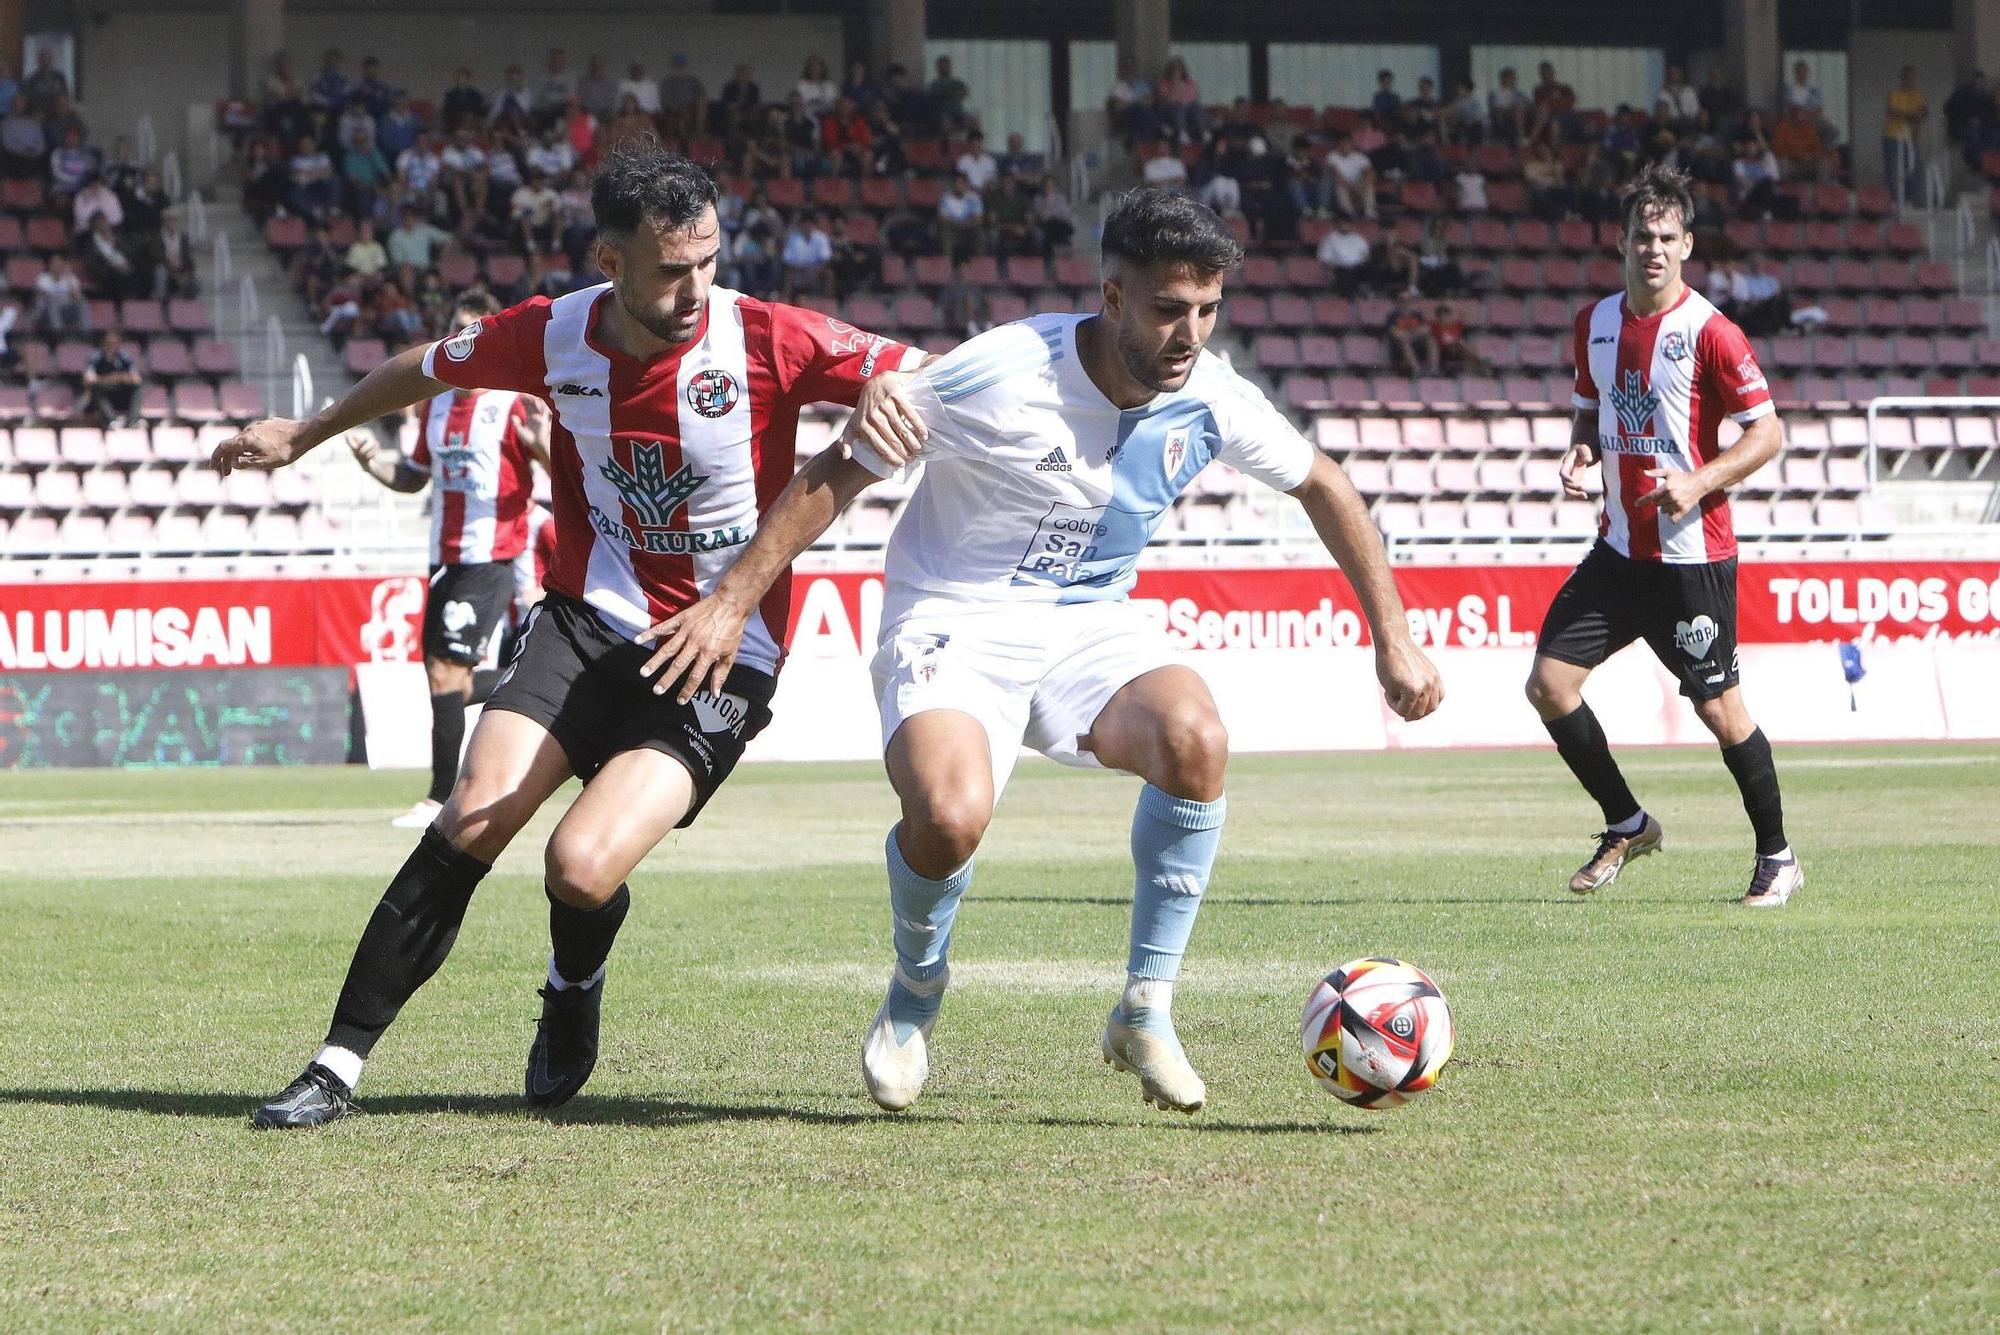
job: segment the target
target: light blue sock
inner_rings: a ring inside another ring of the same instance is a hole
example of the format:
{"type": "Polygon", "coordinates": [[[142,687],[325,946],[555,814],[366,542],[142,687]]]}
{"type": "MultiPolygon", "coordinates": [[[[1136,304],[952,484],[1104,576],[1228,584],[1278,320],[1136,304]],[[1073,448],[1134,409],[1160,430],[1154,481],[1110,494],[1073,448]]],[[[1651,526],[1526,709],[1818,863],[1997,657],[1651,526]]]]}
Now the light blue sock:
{"type": "Polygon", "coordinates": [[[1143,787],[1133,820],[1130,845],[1136,874],[1127,971],[1133,985],[1163,983],[1167,986],[1130,986],[1120,1007],[1126,1024],[1172,1034],[1169,1010],[1171,990],[1195,922],[1220,841],[1227,804],[1226,796],[1209,803],[1175,797],[1149,784],[1143,787]]]}
{"type": "Polygon", "coordinates": [[[892,930],[899,976],[892,981],[889,993],[889,1014],[898,1027],[898,1041],[908,1041],[909,1031],[932,1019],[938,1013],[946,975],[950,934],[959,902],[970,881],[974,864],[971,859],[942,879],[929,879],[912,870],[904,859],[893,827],[885,843],[892,913],[892,930]]]}

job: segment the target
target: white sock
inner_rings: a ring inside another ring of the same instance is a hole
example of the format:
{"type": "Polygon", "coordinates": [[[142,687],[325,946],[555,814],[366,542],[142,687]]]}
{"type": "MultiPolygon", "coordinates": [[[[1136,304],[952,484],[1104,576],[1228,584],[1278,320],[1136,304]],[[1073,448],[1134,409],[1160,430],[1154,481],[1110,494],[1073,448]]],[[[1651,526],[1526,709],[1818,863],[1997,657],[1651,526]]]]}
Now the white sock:
{"type": "Polygon", "coordinates": [[[1783,863],[1795,862],[1795,856],[1788,845],[1776,853],[1768,856],[1768,860],[1783,863]]]}
{"type": "Polygon", "coordinates": [[[548,983],[554,990],[563,991],[573,988],[588,989],[598,984],[605,975],[605,966],[601,965],[590,977],[579,982],[572,982],[565,979],[557,972],[552,956],[548,970],[548,983]]]}
{"type": "Polygon", "coordinates": [[[1128,1016],[1137,1009],[1149,1009],[1164,1012],[1170,1011],[1174,986],[1174,981],[1142,977],[1128,976],[1120,1005],[1128,1016]]]}
{"type": "Polygon", "coordinates": [[[1638,833],[1643,827],[1646,819],[1646,815],[1643,808],[1627,820],[1610,826],[1611,832],[1623,835],[1638,833]]]}
{"type": "Polygon", "coordinates": [[[365,1058],[350,1049],[339,1046],[329,1045],[323,1047],[312,1060],[317,1064],[329,1070],[352,1090],[356,1088],[365,1064],[365,1058]]]}

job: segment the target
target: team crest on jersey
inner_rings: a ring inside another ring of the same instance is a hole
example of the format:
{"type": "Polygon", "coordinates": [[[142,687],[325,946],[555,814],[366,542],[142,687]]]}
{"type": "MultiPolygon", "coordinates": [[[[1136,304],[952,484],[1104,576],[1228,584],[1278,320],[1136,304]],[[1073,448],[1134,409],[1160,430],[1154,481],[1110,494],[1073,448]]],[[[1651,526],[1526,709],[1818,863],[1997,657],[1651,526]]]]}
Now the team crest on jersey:
{"type": "Polygon", "coordinates": [[[441,345],[441,349],[448,360],[455,362],[464,362],[472,355],[474,344],[481,328],[481,322],[473,322],[459,331],[441,345]]]}
{"type": "Polygon", "coordinates": [[[1623,373],[1620,384],[1612,387],[1608,393],[1624,432],[1635,437],[1650,434],[1652,421],[1660,406],[1660,398],[1646,384],[1638,370],[1628,370],[1623,373]]]}
{"type": "Polygon", "coordinates": [[[1177,476],[1188,454],[1189,428],[1173,428],[1167,432],[1163,453],[1163,466],[1166,477],[1170,480],[1177,476]]]}
{"type": "Polygon", "coordinates": [[[689,405],[700,415],[707,418],[719,418],[729,413],[738,402],[740,391],[736,381],[725,371],[711,368],[698,373],[690,380],[687,395],[689,405]]]}
{"type": "Polygon", "coordinates": [[[1673,331],[1666,334],[1662,341],[1662,352],[1669,361],[1678,362],[1685,360],[1688,355],[1688,348],[1684,335],[1678,331],[1673,331]]]}

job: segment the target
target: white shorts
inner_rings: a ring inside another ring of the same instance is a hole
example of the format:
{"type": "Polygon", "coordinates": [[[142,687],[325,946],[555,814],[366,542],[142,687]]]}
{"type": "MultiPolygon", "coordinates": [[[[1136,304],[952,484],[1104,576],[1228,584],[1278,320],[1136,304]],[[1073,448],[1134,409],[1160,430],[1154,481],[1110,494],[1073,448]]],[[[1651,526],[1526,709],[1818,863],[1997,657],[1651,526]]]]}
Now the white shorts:
{"type": "Polygon", "coordinates": [[[905,719],[929,710],[950,709],[971,715],[986,730],[997,800],[1023,745],[1069,766],[1101,767],[1095,755],[1077,746],[1117,690],[1147,672],[1184,662],[1153,621],[1122,598],[1117,601],[991,606],[944,614],[917,613],[886,629],[871,668],[878,696],[884,750],[905,719]]]}

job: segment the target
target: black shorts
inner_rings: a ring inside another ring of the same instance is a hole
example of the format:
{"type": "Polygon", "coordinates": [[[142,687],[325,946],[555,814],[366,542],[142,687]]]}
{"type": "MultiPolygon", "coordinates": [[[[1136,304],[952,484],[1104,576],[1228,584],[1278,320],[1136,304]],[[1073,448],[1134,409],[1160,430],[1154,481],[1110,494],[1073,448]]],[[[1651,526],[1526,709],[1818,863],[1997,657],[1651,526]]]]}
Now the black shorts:
{"type": "Polygon", "coordinates": [[[545,727],[565,752],[573,772],[587,783],[615,754],[636,749],[658,750],[682,762],[694,780],[695,798],[678,827],[689,825],[739,761],[746,744],[769,724],[774,677],[740,665],[731,670],[721,697],[702,690],[683,706],[671,694],[653,694],[653,679],[640,676],[640,668],[655,650],[630,641],[606,624],[589,605],[552,591],[531,610],[515,651],[485,708],[520,713],[545,727]]]}
{"type": "Polygon", "coordinates": [[[514,593],[512,562],[482,562],[435,567],[431,574],[423,623],[422,642],[424,657],[477,667],[507,622],[514,593]]]}
{"type": "Polygon", "coordinates": [[[1736,593],[1736,558],[1690,565],[1631,560],[1599,541],[1566,581],[1551,604],[1540,631],[1538,654],[1591,669],[1636,639],[1643,638],[1661,663],[1680,680],[1680,693],[1694,700],[1711,700],[1738,684],[1736,593]]]}

